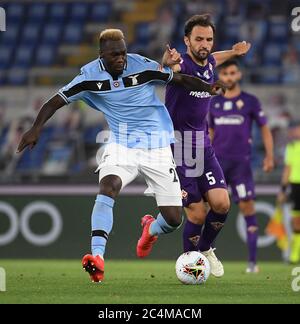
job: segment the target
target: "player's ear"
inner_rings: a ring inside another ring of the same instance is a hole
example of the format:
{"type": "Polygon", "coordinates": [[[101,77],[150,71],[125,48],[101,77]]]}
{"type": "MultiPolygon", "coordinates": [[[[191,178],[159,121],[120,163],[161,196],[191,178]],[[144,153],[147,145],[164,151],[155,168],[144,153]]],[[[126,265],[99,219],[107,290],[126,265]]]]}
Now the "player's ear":
{"type": "Polygon", "coordinates": [[[190,42],[188,37],[186,36],[184,36],[184,41],[186,46],[189,47],[190,46],[190,42]]]}
{"type": "Polygon", "coordinates": [[[241,80],[243,76],[241,70],[239,70],[238,73],[238,81],[240,81],[241,80]]]}

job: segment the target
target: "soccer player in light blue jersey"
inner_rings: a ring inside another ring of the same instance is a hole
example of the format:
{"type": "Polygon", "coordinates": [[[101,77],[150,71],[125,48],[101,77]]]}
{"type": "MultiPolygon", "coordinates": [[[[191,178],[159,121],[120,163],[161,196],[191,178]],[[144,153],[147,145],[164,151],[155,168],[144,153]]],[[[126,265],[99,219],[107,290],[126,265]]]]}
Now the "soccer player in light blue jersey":
{"type": "Polygon", "coordinates": [[[91,107],[104,113],[111,131],[110,141],[105,147],[98,169],[100,187],[91,216],[92,230],[91,248],[92,253],[83,257],[82,262],[84,268],[90,275],[92,281],[99,282],[104,279],[104,254],[107,240],[113,224],[113,208],[115,200],[121,189],[135,179],[140,173],[154,193],[160,213],[156,219],[149,216],[143,216],[142,221],[143,232],[137,246],[137,256],[142,257],[148,255],[159,234],[174,232],[182,223],[182,207],[180,186],[170,146],[174,142],[173,125],[166,107],[158,98],[155,93],[155,85],[159,83],[165,84],[170,83],[185,86],[188,90],[207,91],[213,94],[224,88],[220,83],[208,84],[195,77],[174,73],[168,68],[163,68],[156,62],[136,54],[127,54],[126,45],[122,31],[117,29],[107,29],[102,32],[99,39],[100,51],[100,57],[82,67],[79,74],[67,85],[60,89],[56,95],[43,105],[31,129],[23,135],[18,148],[18,153],[28,146],[32,148],[37,143],[42,127],[51,116],[61,107],[77,100],[83,100],[91,107]]]}

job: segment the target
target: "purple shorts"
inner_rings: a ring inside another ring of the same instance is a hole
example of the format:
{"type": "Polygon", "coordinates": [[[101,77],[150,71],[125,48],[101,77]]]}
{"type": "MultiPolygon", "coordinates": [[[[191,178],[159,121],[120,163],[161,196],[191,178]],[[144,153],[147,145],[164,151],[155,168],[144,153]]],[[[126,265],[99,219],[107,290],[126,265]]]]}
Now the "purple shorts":
{"type": "Polygon", "coordinates": [[[201,201],[203,198],[205,201],[205,195],[209,190],[217,188],[222,188],[227,190],[227,186],[225,178],[221,167],[215,155],[213,147],[207,147],[204,151],[204,171],[201,176],[195,177],[187,177],[186,174],[187,170],[192,168],[185,165],[181,166],[177,166],[176,168],[180,182],[182,191],[183,206],[186,207],[192,203],[196,203],[201,201]]]}
{"type": "Polygon", "coordinates": [[[231,189],[234,202],[237,203],[241,201],[254,200],[255,198],[255,187],[250,160],[246,158],[237,159],[233,159],[223,158],[218,157],[218,160],[222,168],[227,182],[231,189]]]}

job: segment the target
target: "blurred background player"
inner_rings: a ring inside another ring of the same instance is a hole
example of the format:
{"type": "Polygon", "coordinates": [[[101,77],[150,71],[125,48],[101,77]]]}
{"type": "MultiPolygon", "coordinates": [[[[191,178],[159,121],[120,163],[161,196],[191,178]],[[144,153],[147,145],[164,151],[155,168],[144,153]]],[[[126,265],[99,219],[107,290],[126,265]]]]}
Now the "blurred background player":
{"type": "MultiPolygon", "coordinates": [[[[178,159],[174,148],[174,155],[177,166],[177,172],[180,180],[184,205],[187,218],[183,233],[184,251],[199,250],[209,259],[211,266],[211,273],[218,278],[224,275],[223,265],[217,258],[211,245],[224,225],[230,208],[230,202],[225,179],[221,168],[217,160],[209,137],[207,119],[211,97],[207,92],[194,92],[184,90],[176,86],[171,85],[167,87],[165,102],[173,122],[175,131],[180,132],[181,138],[177,140],[184,152],[188,149],[192,152],[191,156],[204,160],[204,171],[192,176],[186,174],[195,169],[195,165],[187,162],[188,157],[183,155],[178,159]],[[208,202],[211,209],[207,214],[204,210],[204,201],[208,202]],[[188,133],[192,133],[192,138],[185,137],[188,133]],[[205,220],[205,225],[201,236],[202,225],[205,220]],[[204,146],[204,157],[202,154],[204,146]]],[[[214,83],[215,67],[233,57],[246,54],[250,48],[250,43],[241,42],[234,45],[231,50],[212,53],[215,35],[215,26],[208,14],[192,16],[185,24],[184,31],[184,41],[188,51],[182,57],[181,63],[172,65],[173,71],[196,76],[207,83],[214,83]]],[[[177,59],[177,53],[174,48],[168,55],[163,57],[163,64],[167,65],[165,61],[173,56],[177,59]]]]}
{"type": "Polygon", "coordinates": [[[290,185],[291,188],[290,199],[292,203],[292,234],[290,246],[290,252],[289,261],[294,264],[299,263],[300,261],[300,120],[291,123],[289,131],[289,142],[286,149],[285,166],[283,172],[281,184],[281,191],[278,196],[278,202],[282,204],[287,200],[287,190],[290,185]]]}
{"type": "Polygon", "coordinates": [[[60,108],[67,104],[81,99],[95,109],[104,113],[112,133],[110,140],[105,149],[98,168],[100,186],[91,217],[92,229],[91,251],[93,255],[87,254],[82,260],[82,265],[90,275],[92,281],[98,282],[104,279],[104,254],[107,241],[113,225],[113,208],[115,200],[122,188],[131,182],[141,173],[149,186],[153,189],[160,213],[157,219],[145,216],[142,221],[143,233],[137,247],[137,254],[141,257],[148,253],[159,234],[173,232],[180,226],[182,217],[182,208],[180,188],[170,148],[170,144],[174,142],[173,125],[167,110],[155,94],[153,83],[165,83],[172,82],[183,85],[189,89],[210,91],[214,88],[194,77],[180,74],[173,74],[172,70],[168,68],[162,69],[158,63],[136,54],[127,54],[127,49],[123,33],[118,29],[106,29],[99,36],[100,57],[82,67],[79,74],[70,83],[59,90],[41,109],[30,130],[23,135],[18,148],[18,153],[28,146],[32,148],[37,143],[43,126],[50,117],[60,108]]]}
{"type": "Polygon", "coordinates": [[[230,185],[234,202],[238,204],[240,210],[245,217],[247,232],[247,241],[249,257],[249,264],[246,272],[259,272],[256,263],[258,228],[254,202],[255,196],[255,188],[251,165],[252,133],[252,126],[254,121],[260,127],[261,135],[265,150],[265,157],[263,163],[263,169],[266,173],[272,171],[274,166],[273,153],[273,140],[271,132],[267,124],[267,119],[259,101],[255,96],[241,90],[239,83],[242,77],[242,73],[240,70],[237,62],[233,60],[229,60],[221,65],[218,70],[220,80],[227,83],[228,87],[224,95],[219,95],[212,98],[210,105],[210,132],[214,149],[219,162],[223,170],[228,185],[230,185]]]}

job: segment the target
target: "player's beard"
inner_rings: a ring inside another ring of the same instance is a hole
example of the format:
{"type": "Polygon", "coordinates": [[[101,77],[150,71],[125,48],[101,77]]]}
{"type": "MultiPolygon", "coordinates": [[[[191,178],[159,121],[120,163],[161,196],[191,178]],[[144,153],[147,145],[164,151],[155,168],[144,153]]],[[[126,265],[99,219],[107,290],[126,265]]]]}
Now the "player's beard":
{"type": "Polygon", "coordinates": [[[227,89],[231,91],[235,89],[237,86],[237,82],[233,82],[228,84],[227,82],[227,89]]]}
{"type": "Polygon", "coordinates": [[[191,48],[191,52],[196,60],[196,61],[200,63],[204,63],[205,59],[206,61],[210,53],[210,51],[203,49],[202,49],[198,51],[194,50],[196,49],[191,48]]]}

